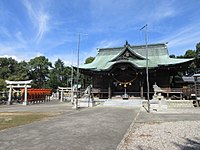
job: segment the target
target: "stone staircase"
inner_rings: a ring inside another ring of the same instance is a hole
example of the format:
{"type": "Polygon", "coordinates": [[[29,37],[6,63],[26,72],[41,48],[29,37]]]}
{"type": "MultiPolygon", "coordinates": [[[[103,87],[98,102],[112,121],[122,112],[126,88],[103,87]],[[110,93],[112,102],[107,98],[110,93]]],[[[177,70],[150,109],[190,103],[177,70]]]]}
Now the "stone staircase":
{"type": "Polygon", "coordinates": [[[122,100],[116,99],[118,100],[113,99],[111,100],[106,100],[103,105],[104,106],[119,107],[131,107],[140,106],[141,108],[142,104],[142,100],[141,99],[127,100],[122,100]]]}

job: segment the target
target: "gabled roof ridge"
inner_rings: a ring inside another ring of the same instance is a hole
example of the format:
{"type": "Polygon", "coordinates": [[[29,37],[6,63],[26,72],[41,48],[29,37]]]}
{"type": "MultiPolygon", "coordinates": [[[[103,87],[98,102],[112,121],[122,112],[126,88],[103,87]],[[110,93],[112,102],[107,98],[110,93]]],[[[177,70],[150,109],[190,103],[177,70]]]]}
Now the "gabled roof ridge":
{"type": "MultiPolygon", "coordinates": [[[[97,49],[99,50],[109,50],[120,49],[124,49],[125,46],[121,46],[119,47],[114,47],[102,48],[97,49]]],[[[159,43],[153,44],[154,43],[150,44],[146,44],[148,45],[146,46],[156,46],[161,45],[165,45],[168,43],[159,43]]],[[[138,47],[145,47],[146,45],[145,44],[143,45],[132,45],[128,46],[131,48],[138,47]]]]}
{"type": "Polygon", "coordinates": [[[110,48],[101,48],[97,50],[108,50],[119,49],[123,49],[125,47],[112,47],[114,48],[108,47],[110,48]]]}
{"type": "Polygon", "coordinates": [[[143,59],[146,59],[146,57],[144,57],[140,54],[132,49],[131,46],[128,46],[129,51],[131,48],[131,52],[137,56],[143,59]],[[129,48],[130,48],[130,49],[129,50],[129,48]]]}
{"type": "MultiPolygon", "coordinates": [[[[146,44],[148,45],[146,46],[155,46],[162,45],[166,45],[166,43],[159,43],[153,44],[154,43],[150,44],[146,44]]],[[[143,45],[133,45],[129,47],[145,47],[146,45],[145,44],[143,45]]]]}
{"type": "Polygon", "coordinates": [[[137,57],[141,58],[142,59],[147,59],[141,55],[133,50],[130,46],[126,46],[124,47],[123,47],[122,51],[112,59],[111,58],[110,62],[118,58],[119,57],[128,49],[129,52],[130,50],[130,54],[131,53],[137,57]]]}

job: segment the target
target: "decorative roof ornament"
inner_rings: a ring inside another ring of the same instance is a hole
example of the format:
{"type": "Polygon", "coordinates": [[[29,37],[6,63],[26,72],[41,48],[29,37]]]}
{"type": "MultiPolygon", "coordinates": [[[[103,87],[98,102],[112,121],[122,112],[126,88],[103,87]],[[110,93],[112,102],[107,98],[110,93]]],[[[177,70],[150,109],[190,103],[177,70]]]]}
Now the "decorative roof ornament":
{"type": "Polygon", "coordinates": [[[124,46],[126,47],[130,46],[130,45],[126,39],[126,42],[124,46]]]}

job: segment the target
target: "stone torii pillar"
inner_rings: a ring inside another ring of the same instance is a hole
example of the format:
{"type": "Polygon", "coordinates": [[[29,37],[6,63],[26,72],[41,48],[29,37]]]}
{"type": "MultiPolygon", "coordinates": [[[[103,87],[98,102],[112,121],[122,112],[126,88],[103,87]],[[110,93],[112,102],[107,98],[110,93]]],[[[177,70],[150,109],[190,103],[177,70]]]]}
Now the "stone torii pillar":
{"type": "Polygon", "coordinates": [[[11,104],[12,96],[12,85],[10,84],[11,85],[7,86],[9,88],[9,92],[7,104],[10,105],[11,104]]]}
{"type": "Polygon", "coordinates": [[[23,81],[11,81],[7,80],[5,81],[8,85],[7,88],[9,88],[9,96],[7,104],[9,105],[11,104],[12,96],[12,89],[15,88],[24,88],[25,91],[24,96],[24,100],[23,105],[27,105],[28,104],[27,97],[28,91],[27,93],[27,88],[31,88],[31,85],[29,85],[32,81],[33,80],[23,81]]]}
{"type": "Polygon", "coordinates": [[[68,92],[72,89],[69,87],[58,87],[58,89],[61,93],[60,103],[61,102],[65,101],[64,100],[64,91],[68,92]]]}

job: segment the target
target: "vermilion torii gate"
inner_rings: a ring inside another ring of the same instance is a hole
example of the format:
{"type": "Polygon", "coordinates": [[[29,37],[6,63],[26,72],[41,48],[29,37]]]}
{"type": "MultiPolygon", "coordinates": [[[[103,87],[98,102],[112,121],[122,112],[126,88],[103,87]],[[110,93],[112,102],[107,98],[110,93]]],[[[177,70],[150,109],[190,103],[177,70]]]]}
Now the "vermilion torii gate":
{"type": "Polygon", "coordinates": [[[29,85],[32,81],[33,80],[23,81],[11,81],[7,80],[5,81],[8,85],[7,88],[9,88],[9,96],[7,104],[9,105],[11,104],[12,96],[12,89],[15,88],[24,88],[25,91],[24,96],[24,100],[23,105],[27,105],[28,104],[27,97],[27,88],[31,88],[31,85],[29,85]]]}

